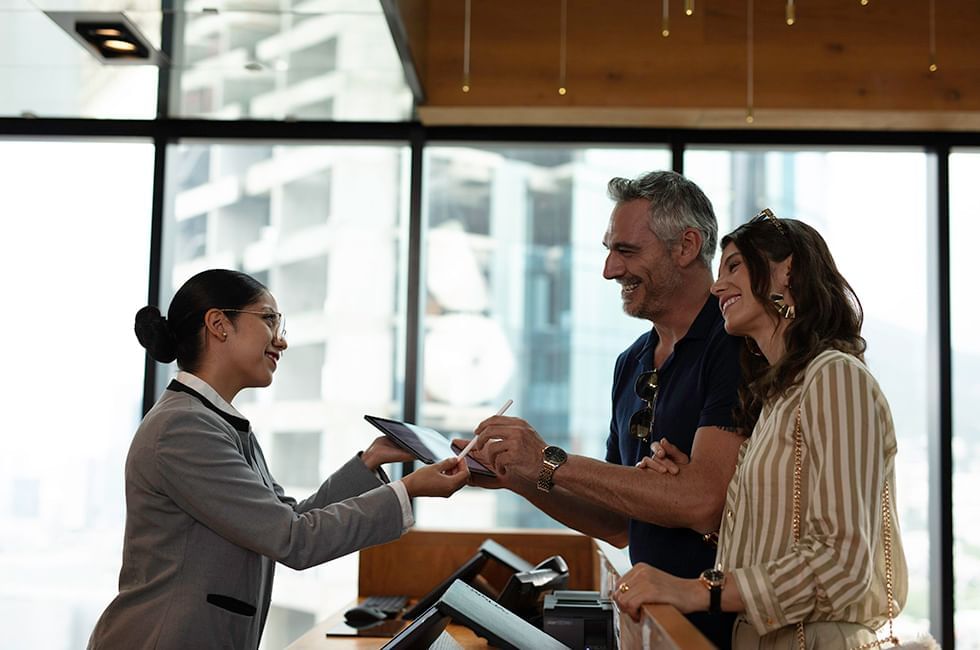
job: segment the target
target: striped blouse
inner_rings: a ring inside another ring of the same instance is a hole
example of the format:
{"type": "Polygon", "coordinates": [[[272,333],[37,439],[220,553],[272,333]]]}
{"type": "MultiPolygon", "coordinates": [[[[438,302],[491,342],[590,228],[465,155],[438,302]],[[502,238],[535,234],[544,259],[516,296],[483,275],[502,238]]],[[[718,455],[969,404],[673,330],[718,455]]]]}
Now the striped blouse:
{"type": "Polygon", "coordinates": [[[752,435],[741,447],[735,473],[729,485],[720,534],[717,562],[736,581],[746,608],[745,615],[761,635],[800,621],[853,621],[876,627],[887,619],[881,500],[883,482],[888,479],[891,489],[893,594],[896,615],[907,596],[907,568],[896,517],[894,466],[896,439],[890,410],[878,384],[861,360],[836,350],[826,350],[806,367],[803,382],[764,406],[752,435]],[[793,544],[792,526],[795,418],[798,406],[801,410],[803,457],[801,508],[801,541],[798,547],[793,544]]]}

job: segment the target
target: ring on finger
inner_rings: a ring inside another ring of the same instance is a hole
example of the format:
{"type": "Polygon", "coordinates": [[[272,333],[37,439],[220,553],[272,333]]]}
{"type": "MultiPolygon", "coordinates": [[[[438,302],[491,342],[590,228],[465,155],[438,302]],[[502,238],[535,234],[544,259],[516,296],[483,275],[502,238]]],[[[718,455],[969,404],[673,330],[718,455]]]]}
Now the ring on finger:
{"type": "Polygon", "coordinates": [[[626,583],[622,583],[619,587],[619,591],[622,593],[626,593],[629,589],[629,585],[626,583]]]}

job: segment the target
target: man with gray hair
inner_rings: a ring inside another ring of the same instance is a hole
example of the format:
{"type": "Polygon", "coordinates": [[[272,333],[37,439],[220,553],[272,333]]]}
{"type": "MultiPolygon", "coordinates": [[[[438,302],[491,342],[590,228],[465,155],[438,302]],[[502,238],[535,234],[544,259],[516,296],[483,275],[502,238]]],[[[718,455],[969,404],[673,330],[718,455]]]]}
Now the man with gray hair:
{"type": "MultiPolygon", "coordinates": [[[[612,395],[613,409],[605,462],[549,446],[527,421],[496,415],[478,425],[475,457],[494,469],[499,476],[491,483],[481,479],[473,482],[488,487],[504,487],[520,494],[555,519],[586,534],[629,548],[633,563],[644,562],[682,578],[695,578],[714,564],[715,550],[710,534],[719,529],[727,490],[743,438],[735,428],[732,413],[738,397],[740,341],[726,334],[717,299],[709,293],[713,278],[710,265],[717,243],[717,222],[710,202],[697,185],[675,172],[657,171],[633,179],[615,178],[608,183],[609,195],[615,202],[603,242],[608,251],[603,276],[619,283],[625,313],[652,322],[652,327],[619,356],[615,366],[612,395]],[[643,463],[650,455],[661,461],[643,463]],[[676,472],[679,463],[685,463],[684,472],[676,472]]],[[[733,616],[718,614],[689,614],[690,620],[718,647],[729,648],[733,616]]],[[[701,610],[708,610],[711,593],[706,582],[701,610]]]]}

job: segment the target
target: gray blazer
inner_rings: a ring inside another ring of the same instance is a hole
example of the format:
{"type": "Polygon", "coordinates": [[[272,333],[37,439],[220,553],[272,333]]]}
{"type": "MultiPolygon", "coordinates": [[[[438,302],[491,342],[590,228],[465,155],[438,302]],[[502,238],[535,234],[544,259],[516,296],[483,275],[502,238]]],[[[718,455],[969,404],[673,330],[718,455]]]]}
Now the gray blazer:
{"type": "Polygon", "coordinates": [[[298,504],[275,483],[247,421],[220,411],[197,392],[174,380],[144,419],[135,435],[125,464],[127,513],[119,593],[99,619],[89,641],[89,649],[187,649],[202,648],[257,649],[269,607],[275,561],[296,569],[314,566],[362,548],[394,540],[402,534],[402,513],[396,494],[355,456],[324,482],[316,493],[298,504]]]}

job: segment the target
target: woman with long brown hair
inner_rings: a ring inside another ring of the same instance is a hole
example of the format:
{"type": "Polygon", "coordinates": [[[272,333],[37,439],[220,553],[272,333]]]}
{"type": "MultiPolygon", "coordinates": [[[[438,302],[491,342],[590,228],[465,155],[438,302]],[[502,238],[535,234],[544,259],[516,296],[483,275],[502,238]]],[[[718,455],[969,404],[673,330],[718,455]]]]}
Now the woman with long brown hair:
{"type": "MultiPolygon", "coordinates": [[[[895,515],[894,468],[896,437],[888,402],[863,360],[862,308],[852,288],[840,273],[824,240],[815,229],[797,220],[779,219],[767,210],[723,238],[719,276],[714,286],[729,334],[746,337],[738,421],[751,434],[741,448],[720,523],[716,567],[695,580],[680,579],[640,564],[622,577],[614,597],[623,610],[636,618],[643,602],[670,603],[685,612],[701,610],[739,612],[733,637],[733,648],[854,647],[876,643],[874,630],[898,614],[907,596],[907,569],[895,515]]],[[[687,459],[667,444],[643,466],[682,472],[687,459]]]]}

